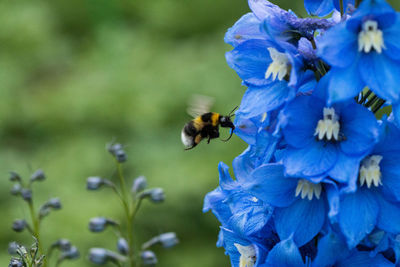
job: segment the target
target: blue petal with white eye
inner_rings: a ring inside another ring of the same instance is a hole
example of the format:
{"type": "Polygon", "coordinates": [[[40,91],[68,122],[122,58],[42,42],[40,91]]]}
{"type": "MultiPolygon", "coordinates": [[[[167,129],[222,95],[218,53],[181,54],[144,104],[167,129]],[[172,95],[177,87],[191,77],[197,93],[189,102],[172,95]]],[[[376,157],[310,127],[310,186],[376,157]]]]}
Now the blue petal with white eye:
{"type": "Polygon", "coordinates": [[[299,246],[301,246],[307,243],[317,235],[321,229],[325,221],[326,211],[323,199],[317,199],[315,196],[312,200],[304,199],[297,199],[291,206],[284,208],[277,208],[275,214],[275,226],[278,234],[282,241],[283,240],[292,237],[295,243],[299,246]]]}

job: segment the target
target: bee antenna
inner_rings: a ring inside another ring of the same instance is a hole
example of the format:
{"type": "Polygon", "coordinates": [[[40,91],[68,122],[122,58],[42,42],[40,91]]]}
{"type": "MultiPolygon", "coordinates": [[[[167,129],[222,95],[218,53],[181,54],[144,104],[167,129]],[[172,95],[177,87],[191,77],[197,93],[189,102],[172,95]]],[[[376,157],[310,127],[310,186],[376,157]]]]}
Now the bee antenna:
{"type": "Polygon", "coordinates": [[[235,115],[233,114],[232,114],[238,107],[237,105],[228,115],[228,117],[231,117],[235,115]]]}

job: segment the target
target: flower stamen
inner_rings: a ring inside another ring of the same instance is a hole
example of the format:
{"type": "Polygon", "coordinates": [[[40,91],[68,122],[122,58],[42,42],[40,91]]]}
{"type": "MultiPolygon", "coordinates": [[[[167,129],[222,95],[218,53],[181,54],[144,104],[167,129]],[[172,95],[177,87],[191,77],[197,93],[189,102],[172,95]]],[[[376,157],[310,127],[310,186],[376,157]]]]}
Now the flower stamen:
{"type": "Polygon", "coordinates": [[[254,267],[256,262],[256,251],[253,245],[245,246],[243,246],[237,243],[234,243],[234,245],[237,249],[240,254],[239,265],[239,267],[254,267]]]}
{"type": "Polygon", "coordinates": [[[318,121],[318,124],[315,130],[314,136],[318,136],[317,137],[318,140],[322,140],[324,139],[328,141],[334,140],[337,141],[340,139],[340,125],[338,120],[339,118],[335,113],[335,112],[334,108],[324,108],[323,111],[323,119],[318,121]]]}
{"type": "Polygon", "coordinates": [[[366,183],[367,187],[370,188],[372,184],[376,187],[383,184],[381,179],[382,175],[381,173],[379,164],[383,157],[379,155],[372,155],[372,156],[365,158],[361,163],[361,165],[359,173],[359,181],[361,186],[362,186],[366,183]]]}
{"type": "Polygon", "coordinates": [[[372,49],[373,48],[377,53],[381,53],[382,52],[382,48],[386,48],[384,42],[382,30],[378,29],[378,23],[372,20],[368,20],[363,23],[362,28],[358,36],[358,51],[364,51],[365,53],[369,53],[372,49]]]}
{"type": "Polygon", "coordinates": [[[282,53],[278,52],[275,48],[269,46],[268,51],[270,52],[270,56],[272,60],[265,74],[265,79],[267,79],[272,76],[272,80],[275,81],[277,77],[279,81],[281,81],[289,74],[290,70],[290,65],[288,56],[284,53],[282,53]]]}
{"type": "Polygon", "coordinates": [[[312,183],[307,180],[303,179],[300,179],[298,182],[295,192],[295,195],[296,197],[300,195],[303,200],[306,196],[310,201],[311,199],[312,201],[314,194],[316,198],[319,199],[321,194],[322,188],[321,184],[316,184],[312,183]]]}

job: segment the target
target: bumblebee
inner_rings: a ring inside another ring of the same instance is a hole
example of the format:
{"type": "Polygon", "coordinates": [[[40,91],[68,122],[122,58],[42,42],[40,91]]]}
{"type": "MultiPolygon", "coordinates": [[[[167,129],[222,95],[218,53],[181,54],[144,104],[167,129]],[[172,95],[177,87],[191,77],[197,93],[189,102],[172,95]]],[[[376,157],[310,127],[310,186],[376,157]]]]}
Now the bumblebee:
{"type": "Polygon", "coordinates": [[[219,126],[232,129],[230,135],[227,139],[221,141],[228,141],[232,137],[235,127],[231,119],[233,112],[237,107],[226,116],[223,116],[218,113],[212,112],[208,112],[196,117],[185,125],[182,130],[181,134],[181,138],[182,142],[186,148],[184,150],[189,150],[193,148],[200,143],[202,139],[206,139],[209,144],[211,139],[219,138],[219,126]]]}

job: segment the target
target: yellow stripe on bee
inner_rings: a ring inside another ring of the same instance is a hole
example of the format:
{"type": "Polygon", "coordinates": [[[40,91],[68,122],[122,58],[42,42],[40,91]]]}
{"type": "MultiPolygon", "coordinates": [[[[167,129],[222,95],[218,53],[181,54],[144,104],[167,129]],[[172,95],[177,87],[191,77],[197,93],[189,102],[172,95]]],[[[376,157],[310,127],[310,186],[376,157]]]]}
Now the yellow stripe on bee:
{"type": "Polygon", "coordinates": [[[200,115],[199,117],[197,117],[194,119],[193,120],[194,128],[195,126],[196,130],[200,131],[201,129],[203,124],[204,124],[200,115]]]}
{"type": "Polygon", "coordinates": [[[211,117],[212,124],[213,126],[217,126],[219,124],[219,120],[220,114],[216,113],[213,113],[211,117]]]}

